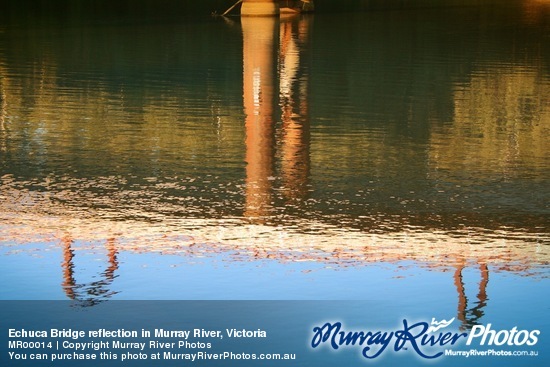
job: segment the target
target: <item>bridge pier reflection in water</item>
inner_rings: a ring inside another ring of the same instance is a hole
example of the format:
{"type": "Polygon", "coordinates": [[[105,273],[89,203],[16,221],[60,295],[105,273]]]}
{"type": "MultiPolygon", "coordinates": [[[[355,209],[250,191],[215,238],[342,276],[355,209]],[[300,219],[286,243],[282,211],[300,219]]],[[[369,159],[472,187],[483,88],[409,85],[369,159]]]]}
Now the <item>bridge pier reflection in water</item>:
{"type": "Polygon", "coordinates": [[[246,193],[245,216],[259,220],[269,214],[273,198],[273,183],[277,175],[276,166],[279,166],[284,196],[289,200],[303,200],[307,195],[307,188],[309,173],[309,122],[307,97],[308,89],[308,76],[300,71],[301,54],[305,51],[299,48],[308,36],[310,22],[309,18],[282,19],[254,17],[242,19],[243,37],[243,94],[246,136],[246,193]],[[276,128],[277,115],[275,106],[279,106],[282,126],[279,132],[276,128]],[[276,95],[280,98],[277,104],[276,95]]]}
{"type": "Polygon", "coordinates": [[[297,200],[303,200],[307,198],[310,172],[310,122],[308,96],[309,90],[309,74],[308,69],[304,67],[308,51],[304,46],[308,43],[313,17],[298,18],[291,16],[287,18],[283,16],[280,23],[279,78],[280,85],[279,90],[282,126],[282,132],[280,141],[281,153],[281,172],[284,196],[290,201],[297,200]]]}
{"type": "Polygon", "coordinates": [[[108,265],[102,273],[95,275],[100,277],[100,279],[92,282],[78,282],[75,275],[76,270],[75,259],[75,251],[73,248],[73,239],[68,236],[62,239],[63,251],[63,263],[62,261],[63,277],[62,288],[69,299],[75,301],[82,307],[92,306],[109,299],[118,292],[111,290],[111,285],[116,277],[115,272],[119,269],[119,264],[117,259],[118,251],[115,238],[109,238],[105,246],[107,250],[108,265]]]}
{"type": "Polygon", "coordinates": [[[477,301],[473,307],[468,308],[468,298],[466,294],[466,290],[463,277],[463,272],[467,267],[465,263],[465,259],[461,259],[459,263],[455,265],[456,269],[454,275],[454,280],[458,295],[458,308],[457,317],[461,324],[461,329],[469,329],[476,325],[480,324],[480,320],[484,314],[484,307],[486,306],[488,298],[487,295],[487,287],[489,280],[489,270],[486,263],[479,263],[479,270],[481,278],[478,285],[477,301]]]}
{"type": "MultiPolygon", "coordinates": [[[[7,152],[7,131],[6,124],[5,120],[6,120],[5,116],[7,115],[6,109],[7,105],[6,98],[6,94],[4,88],[3,80],[0,77],[0,152],[4,153],[7,152]]],[[[1,65],[0,66],[0,75],[4,75],[6,74],[1,65]]]]}
{"type": "Polygon", "coordinates": [[[267,215],[271,201],[271,182],[274,172],[274,116],[275,103],[274,99],[276,86],[275,81],[276,70],[275,57],[276,42],[275,38],[277,22],[274,17],[266,18],[254,17],[252,18],[242,18],[243,38],[243,93],[246,135],[246,208],[245,215],[251,217],[261,217],[267,215]]]}

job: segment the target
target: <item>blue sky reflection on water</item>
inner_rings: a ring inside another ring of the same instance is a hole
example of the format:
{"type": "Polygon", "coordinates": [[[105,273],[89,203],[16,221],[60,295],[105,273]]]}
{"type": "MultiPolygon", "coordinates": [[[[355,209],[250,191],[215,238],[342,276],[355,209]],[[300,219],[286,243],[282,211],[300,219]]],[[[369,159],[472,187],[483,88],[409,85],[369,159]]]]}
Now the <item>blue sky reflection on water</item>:
{"type": "MultiPolygon", "coordinates": [[[[123,252],[117,255],[117,269],[112,280],[108,285],[110,293],[108,299],[145,300],[175,300],[179,299],[214,300],[266,299],[277,300],[366,300],[395,306],[394,313],[406,312],[419,313],[428,310],[444,317],[456,314],[459,300],[453,270],[442,271],[419,267],[416,262],[382,263],[351,267],[305,262],[282,262],[274,260],[254,260],[235,262],[230,256],[222,254],[195,257],[146,253],[123,252]]],[[[31,244],[14,251],[2,251],[3,284],[2,299],[66,299],[65,270],[62,265],[63,254],[55,244],[31,244]]],[[[547,289],[545,273],[533,278],[503,272],[491,272],[486,292],[488,297],[487,306],[482,310],[496,320],[503,322],[509,313],[529,313],[530,317],[545,314],[546,300],[540,296],[547,289]]],[[[97,282],[105,277],[105,270],[108,266],[108,255],[103,248],[86,247],[79,249],[77,244],[73,264],[76,291],[79,299],[98,298],[97,282]]],[[[468,300],[467,308],[475,308],[480,280],[479,268],[471,267],[463,271],[465,296],[468,300]]]]}

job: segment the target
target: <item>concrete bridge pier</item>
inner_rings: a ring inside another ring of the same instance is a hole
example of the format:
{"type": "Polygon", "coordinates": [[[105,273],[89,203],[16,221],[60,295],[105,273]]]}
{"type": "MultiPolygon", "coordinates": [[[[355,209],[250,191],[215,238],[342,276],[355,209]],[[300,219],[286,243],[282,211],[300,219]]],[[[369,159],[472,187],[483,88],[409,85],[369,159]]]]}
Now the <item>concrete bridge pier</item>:
{"type": "Polygon", "coordinates": [[[243,0],[241,11],[241,16],[272,16],[279,15],[279,0],[243,0]]]}

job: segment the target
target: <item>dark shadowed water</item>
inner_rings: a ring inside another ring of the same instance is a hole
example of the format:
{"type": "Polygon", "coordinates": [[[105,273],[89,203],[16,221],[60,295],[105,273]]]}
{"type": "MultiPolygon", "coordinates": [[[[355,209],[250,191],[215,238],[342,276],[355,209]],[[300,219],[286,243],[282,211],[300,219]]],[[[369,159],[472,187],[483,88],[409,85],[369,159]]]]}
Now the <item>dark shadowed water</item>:
{"type": "Polygon", "coordinates": [[[528,326],[532,317],[547,318],[548,300],[550,149],[550,24],[548,3],[532,0],[503,5],[377,10],[355,13],[322,13],[292,18],[224,19],[206,16],[140,20],[136,18],[73,19],[62,21],[7,20],[0,28],[0,299],[80,299],[94,302],[109,299],[379,299],[406,302],[414,309],[435,308],[442,316],[455,315],[466,325],[513,316],[528,326]]]}

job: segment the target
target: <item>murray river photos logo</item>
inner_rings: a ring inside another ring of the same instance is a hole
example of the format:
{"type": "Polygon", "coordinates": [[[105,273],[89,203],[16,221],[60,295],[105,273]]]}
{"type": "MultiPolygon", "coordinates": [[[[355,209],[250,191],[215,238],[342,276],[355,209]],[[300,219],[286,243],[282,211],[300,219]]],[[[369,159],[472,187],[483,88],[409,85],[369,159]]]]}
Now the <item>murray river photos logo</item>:
{"type": "MultiPolygon", "coordinates": [[[[530,347],[536,345],[540,334],[540,330],[520,330],[516,327],[501,330],[493,329],[492,324],[474,326],[467,332],[448,331],[447,329],[455,319],[437,321],[433,318],[431,323],[423,322],[410,323],[406,318],[402,323],[402,327],[395,330],[365,330],[353,331],[347,330],[341,322],[327,322],[321,326],[314,326],[311,345],[313,349],[325,346],[334,350],[338,350],[345,347],[355,347],[360,349],[363,357],[369,359],[375,359],[391,349],[395,352],[412,351],[422,358],[429,359],[435,359],[445,355],[455,356],[460,355],[467,357],[471,355],[483,355],[489,351],[476,351],[472,349],[467,351],[453,350],[453,346],[464,344],[469,348],[484,347],[530,347]]],[[[505,350],[504,355],[513,353],[505,350]]]]}

